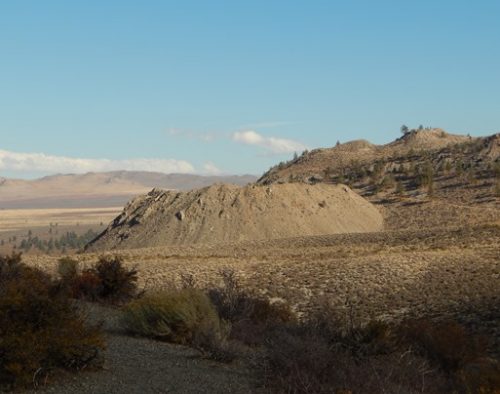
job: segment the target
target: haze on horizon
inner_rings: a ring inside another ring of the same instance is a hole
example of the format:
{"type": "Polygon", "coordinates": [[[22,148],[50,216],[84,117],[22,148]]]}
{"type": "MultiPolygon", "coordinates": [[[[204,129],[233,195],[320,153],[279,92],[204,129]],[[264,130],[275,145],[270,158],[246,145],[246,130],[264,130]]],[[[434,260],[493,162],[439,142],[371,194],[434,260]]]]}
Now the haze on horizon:
{"type": "Polygon", "coordinates": [[[453,1],[406,3],[390,1],[339,2],[318,0],[313,2],[257,1],[245,4],[233,2],[114,1],[81,3],[50,1],[2,2],[0,13],[0,176],[28,178],[57,173],[82,173],[90,171],[139,170],[173,173],[226,174],[260,174],[272,165],[306,149],[335,145],[337,140],[365,139],[382,144],[397,137],[401,124],[441,127],[452,133],[483,135],[499,132],[500,42],[500,4],[496,1],[453,1]]]}

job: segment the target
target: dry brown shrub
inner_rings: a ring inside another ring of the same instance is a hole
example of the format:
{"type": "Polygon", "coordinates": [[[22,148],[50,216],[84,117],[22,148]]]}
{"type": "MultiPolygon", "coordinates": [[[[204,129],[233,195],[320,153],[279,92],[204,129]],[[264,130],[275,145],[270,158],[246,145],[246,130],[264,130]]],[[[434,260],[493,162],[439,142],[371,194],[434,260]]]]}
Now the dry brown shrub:
{"type": "Polygon", "coordinates": [[[454,321],[434,322],[428,319],[420,319],[404,323],[401,330],[402,341],[443,370],[450,378],[454,387],[458,392],[487,394],[494,393],[500,393],[500,363],[488,356],[488,340],[484,337],[471,334],[465,327],[454,321]]]}
{"type": "Polygon", "coordinates": [[[103,299],[114,301],[121,301],[129,299],[133,297],[137,290],[137,285],[138,273],[136,269],[127,269],[123,266],[123,262],[119,257],[115,256],[116,257],[101,257],[93,268],[93,270],[101,280],[102,286],[100,297],[103,299]]]}
{"type": "Polygon", "coordinates": [[[217,310],[219,315],[222,319],[231,323],[231,331],[230,338],[242,342],[247,345],[259,345],[264,339],[267,330],[274,326],[297,320],[295,316],[288,304],[282,303],[271,303],[268,298],[260,297],[242,289],[235,274],[232,270],[225,269],[220,272],[223,282],[223,286],[209,289],[208,293],[211,300],[217,310]]]}
{"type": "Polygon", "coordinates": [[[99,366],[102,360],[99,356],[105,344],[100,328],[87,326],[84,318],[67,296],[65,289],[60,284],[38,269],[29,267],[22,263],[20,255],[13,255],[9,257],[0,257],[0,387],[11,388],[17,386],[36,385],[52,371],[59,368],[78,370],[90,365],[99,366]]]}
{"type": "Polygon", "coordinates": [[[485,338],[472,335],[461,325],[454,321],[440,322],[434,322],[428,319],[420,319],[404,323],[400,334],[405,342],[434,362],[438,363],[440,367],[447,371],[456,371],[468,363],[482,357],[486,354],[487,344],[485,338]]]}
{"type": "Polygon", "coordinates": [[[102,282],[98,275],[92,270],[86,270],[71,279],[70,286],[71,294],[73,298],[80,299],[87,301],[94,302],[101,300],[102,286],[102,282]]]}
{"type": "Polygon", "coordinates": [[[137,286],[138,272],[135,268],[130,269],[124,268],[122,260],[118,257],[100,257],[97,263],[91,268],[79,273],[77,268],[72,268],[72,261],[60,261],[59,269],[61,277],[62,283],[71,290],[71,293],[74,298],[83,299],[90,301],[99,301],[113,303],[121,303],[129,300],[133,298],[137,295],[137,286]]]}

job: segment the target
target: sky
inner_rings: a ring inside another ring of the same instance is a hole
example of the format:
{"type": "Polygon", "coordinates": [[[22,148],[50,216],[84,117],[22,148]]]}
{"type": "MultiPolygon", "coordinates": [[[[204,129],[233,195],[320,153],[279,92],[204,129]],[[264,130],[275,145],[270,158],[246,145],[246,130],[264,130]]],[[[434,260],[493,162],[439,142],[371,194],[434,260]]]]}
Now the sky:
{"type": "Polygon", "coordinates": [[[22,0],[0,2],[0,176],[29,178],[56,173],[74,173],[123,169],[206,174],[260,174],[273,165],[307,149],[332,146],[337,142],[363,138],[375,143],[386,143],[398,137],[400,125],[441,127],[452,133],[487,135],[500,130],[500,1],[475,0],[407,1],[337,0],[169,1],[88,0],[84,1],[22,0]]]}

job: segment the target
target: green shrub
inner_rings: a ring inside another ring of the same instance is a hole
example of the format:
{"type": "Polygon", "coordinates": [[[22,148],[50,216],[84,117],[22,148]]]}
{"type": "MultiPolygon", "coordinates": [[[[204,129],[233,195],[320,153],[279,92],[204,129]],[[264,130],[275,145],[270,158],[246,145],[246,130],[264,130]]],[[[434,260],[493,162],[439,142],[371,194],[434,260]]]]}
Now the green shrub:
{"type": "Polygon", "coordinates": [[[105,344],[100,329],[88,326],[81,314],[67,297],[67,294],[59,284],[42,271],[22,264],[20,255],[13,255],[9,257],[0,257],[0,386],[7,388],[36,384],[41,379],[48,376],[51,371],[58,368],[77,370],[90,365],[98,366],[102,360],[99,356],[105,344]]]}
{"type": "Polygon", "coordinates": [[[214,307],[207,296],[201,290],[191,289],[183,289],[160,292],[144,296],[143,298],[134,301],[124,307],[122,321],[124,328],[133,334],[175,343],[186,344],[194,343],[198,337],[210,332],[223,336],[223,326],[214,307]]]}

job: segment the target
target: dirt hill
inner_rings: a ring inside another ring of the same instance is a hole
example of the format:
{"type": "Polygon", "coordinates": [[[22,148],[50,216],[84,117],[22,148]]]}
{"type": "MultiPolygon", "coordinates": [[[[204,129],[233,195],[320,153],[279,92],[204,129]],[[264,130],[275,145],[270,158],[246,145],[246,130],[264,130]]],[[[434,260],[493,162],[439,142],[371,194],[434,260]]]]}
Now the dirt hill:
{"type": "Polygon", "coordinates": [[[145,193],[155,187],[179,190],[189,190],[207,186],[219,182],[244,185],[257,179],[252,176],[203,176],[187,174],[168,174],[149,172],[140,172],[118,171],[116,172],[56,175],[33,180],[8,179],[0,178],[0,208],[8,209],[25,208],[82,208],[123,206],[132,198],[145,193]]]}
{"type": "Polygon", "coordinates": [[[435,129],[413,130],[392,142],[385,145],[375,145],[365,140],[357,140],[344,143],[331,148],[316,149],[306,153],[294,160],[286,163],[282,163],[272,168],[260,178],[259,183],[265,184],[277,182],[285,182],[297,180],[307,180],[307,176],[322,180],[326,171],[333,172],[342,169],[347,169],[367,163],[373,163],[378,160],[409,156],[424,151],[438,151],[447,147],[481,142],[485,138],[475,138],[450,134],[441,129],[435,129]]]}
{"type": "Polygon", "coordinates": [[[87,249],[91,251],[173,245],[208,244],[282,238],[287,237],[342,233],[356,233],[382,230],[383,226],[382,216],[374,206],[344,185],[309,185],[296,183],[292,184],[265,186],[252,185],[244,187],[220,184],[188,192],[174,192],[155,189],[148,194],[135,199],[128,204],[122,213],[87,249]]]}
{"type": "Polygon", "coordinates": [[[439,128],[410,132],[391,143],[384,145],[375,145],[363,140],[349,142],[330,148],[312,150],[289,162],[280,164],[272,168],[259,179],[258,183],[266,185],[290,182],[347,184],[356,192],[382,208],[385,216],[387,228],[392,229],[413,228],[500,222],[500,134],[477,138],[448,134],[439,128]]]}

